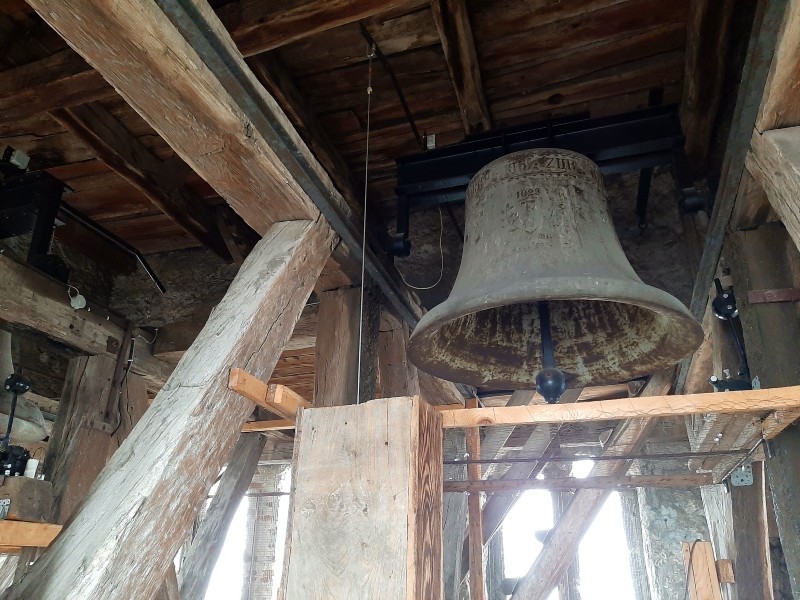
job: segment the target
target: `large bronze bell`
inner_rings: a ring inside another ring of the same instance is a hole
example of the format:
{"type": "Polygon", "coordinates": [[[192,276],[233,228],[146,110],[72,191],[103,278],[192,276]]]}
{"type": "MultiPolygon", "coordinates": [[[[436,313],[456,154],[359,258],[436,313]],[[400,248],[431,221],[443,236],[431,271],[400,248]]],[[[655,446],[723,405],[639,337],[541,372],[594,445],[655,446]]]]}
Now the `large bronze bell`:
{"type": "Polygon", "coordinates": [[[683,304],[669,294],[641,282],[623,253],[608,213],[603,181],[597,166],[586,157],[570,151],[543,149],[512,153],[487,165],[472,180],[467,190],[465,242],[460,269],[450,297],[425,315],[414,330],[408,346],[410,359],[423,370],[447,380],[497,389],[535,389],[537,373],[555,361],[570,387],[626,381],[674,364],[694,351],[703,339],[702,329],[683,304]]]}

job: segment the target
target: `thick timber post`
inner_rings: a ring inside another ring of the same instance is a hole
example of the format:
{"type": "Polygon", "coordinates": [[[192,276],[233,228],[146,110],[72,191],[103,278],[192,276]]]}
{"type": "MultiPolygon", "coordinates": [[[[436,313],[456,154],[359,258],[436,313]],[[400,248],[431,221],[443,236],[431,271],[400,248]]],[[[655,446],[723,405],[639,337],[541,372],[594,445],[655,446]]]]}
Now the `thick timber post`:
{"type": "Polygon", "coordinates": [[[331,598],[380,598],[384,600],[442,600],[442,432],[440,415],[419,399],[406,397],[374,400],[361,405],[307,409],[302,411],[296,435],[290,515],[283,580],[279,596],[280,600],[327,600],[331,598]]]}
{"type": "Polygon", "coordinates": [[[228,370],[238,366],[261,378],[268,378],[337,239],[326,223],[320,220],[275,223],[248,257],[225,296],[152,405],[104,469],[68,528],[39,560],[22,583],[3,597],[7,600],[35,599],[40,600],[110,600],[151,597],[160,585],[211,484],[230,455],[246,418],[254,410],[251,402],[227,389],[228,370]]]}

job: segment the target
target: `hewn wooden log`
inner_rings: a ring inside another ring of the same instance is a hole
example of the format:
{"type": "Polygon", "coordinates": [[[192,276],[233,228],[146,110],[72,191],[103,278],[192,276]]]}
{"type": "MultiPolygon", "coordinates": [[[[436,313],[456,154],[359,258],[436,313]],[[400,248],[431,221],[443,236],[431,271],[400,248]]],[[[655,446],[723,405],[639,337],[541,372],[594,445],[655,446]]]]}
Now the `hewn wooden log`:
{"type": "Polygon", "coordinates": [[[253,411],[251,402],[226,389],[226,375],[231,366],[239,366],[261,378],[269,375],[336,240],[329,227],[323,222],[300,221],[275,224],[251,253],[195,343],[136,427],[107,465],[73,519],[68,530],[34,566],[31,574],[5,599],[39,598],[46,600],[64,598],[102,600],[149,597],[159,587],[206,494],[232,450],[247,415],[253,411]]]}
{"type": "Polygon", "coordinates": [[[800,409],[800,386],[793,387],[671,396],[649,396],[620,400],[610,400],[564,405],[559,404],[522,407],[483,408],[446,411],[442,413],[444,428],[466,428],[478,426],[500,426],[542,423],[567,423],[601,421],[620,419],[650,418],[686,415],[698,415],[712,412],[729,414],[752,413],[762,411],[787,411],[800,409]]]}
{"type": "MultiPolygon", "coordinates": [[[[378,336],[378,365],[380,397],[388,398],[392,397],[420,395],[420,377],[417,369],[407,358],[406,348],[409,337],[409,331],[408,326],[397,319],[385,308],[381,313],[381,321],[378,336]]],[[[423,395],[422,399],[432,404],[436,403],[423,395]]]]}
{"type": "Polygon", "coordinates": [[[184,559],[180,574],[180,600],[203,600],[215,565],[219,557],[231,522],[253,477],[266,442],[266,438],[258,433],[241,434],[228,464],[221,478],[216,492],[203,518],[184,559]]]}
{"type": "Polygon", "coordinates": [[[800,596],[800,529],[797,517],[800,512],[800,462],[797,458],[800,454],[800,429],[792,426],[776,438],[773,444],[773,456],[765,462],[782,548],[791,587],[794,597],[800,596]]]}
{"type": "MultiPolygon", "coordinates": [[[[88,354],[114,357],[125,335],[125,328],[117,323],[122,320],[117,317],[107,320],[97,311],[73,310],[66,299],[65,285],[3,255],[0,255],[0,318],[5,321],[22,325],[36,330],[51,338],[88,354]]],[[[144,344],[137,344],[136,357],[131,367],[132,372],[142,375],[152,387],[159,388],[163,385],[172,369],[170,365],[153,357],[149,347],[144,344]]]]}
{"type": "Polygon", "coordinates": [[[798,91],[800,84],[800,3],[795,0],[788,0],[781,3],[786,5],[785,13],[780,29],[775,37],[777,43],[755,128],[761,132],[773,129],[800,125],[800,99],[798,99],[798,91]]]}
{"type": "Polygon", "coordinates": [[[381,598],[387,600],[440,600],[442,593],[442,504],[441,421],[436,412],[418,398],[376,399],[358,406],[316,408],[303,411],[297,436],[293,466],[293,492],[283,582],[278,597],[282,600],[326,600],[330,598],[381,598]]]}
{"type": "MultiPolygon", "coordinates": [[[[483,554],[483,533],[481,496],[479,491],[468,493],[468,547],[470,600],[486,600],[486,591],[483,554]]],[[[472,428],[465,431],[467,455],[474,460],[480,460],[481,454],[480,429],[472,428]]],[[[467,467],[467,476],[473,480],[481,480],[481,464],[470,463],[467,467]]],[[[473,408],[477,407],[477,399],[471,399],[466,402],[468,407],[473,408]]]]}
{"type": "Polygon", "coordinates": [[[448,68],[454,87],[465,131],[468,135],[489,130],[493,126],[484,93],[480,69],[466,2],[462,0],[432,0],[431,6],[435,24],[439,33],[448,68]]]}

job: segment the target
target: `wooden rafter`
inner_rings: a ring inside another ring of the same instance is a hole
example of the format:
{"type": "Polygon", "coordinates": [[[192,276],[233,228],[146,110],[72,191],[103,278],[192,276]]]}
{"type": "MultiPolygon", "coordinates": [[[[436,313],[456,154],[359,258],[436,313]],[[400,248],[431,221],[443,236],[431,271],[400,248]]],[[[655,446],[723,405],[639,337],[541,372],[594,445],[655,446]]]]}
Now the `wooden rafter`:
{"type": "Polygon", "coordinates": [[[458,102],[462,120],[467,134],[479,133],[491,129],[492,121],[486,100],[466,2],[462,0],[432,0],[431,5],[435,23],[439,34],[458,102]]]}
{"type": "Polygon", "coordinates": [[[211,211],[204,205],[202,199],[196,196],[174,177],[174,172],[182,170],[173,164],[160,160],[133,135],[109,112],[98,102],[51,111],[51,115],[75,135],[101,160],[147,196],[154,205],[161,210],[183,230],[227,261],[231,258],[211,211]]]}

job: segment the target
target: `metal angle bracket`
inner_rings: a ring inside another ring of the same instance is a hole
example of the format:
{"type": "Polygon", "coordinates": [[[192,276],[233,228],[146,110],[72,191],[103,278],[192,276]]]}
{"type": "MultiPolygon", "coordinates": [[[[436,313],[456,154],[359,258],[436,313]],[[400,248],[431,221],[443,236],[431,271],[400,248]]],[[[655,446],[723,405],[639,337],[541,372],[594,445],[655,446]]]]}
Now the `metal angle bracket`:
{"type": "Polygon", "coordinates": [[[734,470],[731,474],[731,485],[735,487],[744,487],[753,485],[754,480],[753,478],[752,465],[748,463],[749,464],[744,464],[734,470]]]}
{"type": "Polygon", "coordinates": [[[9,512],[11,501],[11,499],[8,498],[0,500],[0,519],[5,519],[9,512]]]}

